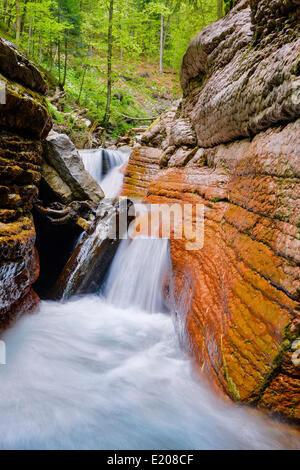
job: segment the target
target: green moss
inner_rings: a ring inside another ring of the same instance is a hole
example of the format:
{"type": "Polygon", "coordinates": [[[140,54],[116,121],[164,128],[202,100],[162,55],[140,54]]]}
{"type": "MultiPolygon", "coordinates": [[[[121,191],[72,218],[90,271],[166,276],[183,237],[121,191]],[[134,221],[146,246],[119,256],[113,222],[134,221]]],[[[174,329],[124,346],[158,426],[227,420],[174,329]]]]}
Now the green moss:
{"type": "Polygon", "coordinates": [[[228,202],[228,200],[229,199],[220,197],[216,197],[212,199],[210,199],[210,202],[214,203],[223,202],[228,202]]]}

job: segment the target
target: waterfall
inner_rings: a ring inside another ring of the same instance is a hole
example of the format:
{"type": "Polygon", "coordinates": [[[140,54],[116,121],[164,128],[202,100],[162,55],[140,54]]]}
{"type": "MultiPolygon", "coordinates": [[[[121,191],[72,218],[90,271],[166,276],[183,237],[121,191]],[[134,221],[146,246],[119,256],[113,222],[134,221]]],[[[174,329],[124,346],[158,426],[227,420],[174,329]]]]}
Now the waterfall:
{"type": "Polygon", "coordinates": [[[138,237],[133,240],[123,240],[111,267],[105,291],[105,296],[109,302],[122,308],[127,308],[131,306],[136,306],[148,312],[161,312],[164,310],[163,293],[163,283],[168,271],[168,240],[164,239],[147,239],[138,237]]]}
{"type": "MultiPolygon", "coordinates": [[[[137,238],[122,241],[109,272],[104,292],[62,302],[42,302],[39,312],[34,315],[25,315],[12,327],[4,332],[1,338],[6,348],[6,366],[0,365],[0,449],[191,449],[300,449],[299,436],[293,429],[263,416],[258,412],[220,401],[199,378],[195,379],[189,360],[181,350],[174,329],[172,315],[164,310],[163,287],[169,271],[168,239],[137,238]]],[[[117,193],[120,188],[115,172],[120,175],[120,167],[126,156],[118,157],[112,153],[101,150],[84,153],[85,167],[103,184],[108,177],[108,191],[117,193]],[[111,165],[104,177],[104,165],[108,169],[107,154],[111,165]]],[[[90,257],[97,271],[93,250],[97,251],[109,225],[109,211],[106,219],[102,218],[93,235],[84,242],[78,257],[78,264],[70,278],[70,283],[81,274],[90,282],[91,272],[89,261],[90,257]]]]}
{"type": "Polygon", "coordinates": [[[123,179],[122,167],[128,160],[131,150],[126,147],[122,150],[104,149],[81,150],[80,154],[86,169],[96,181],[100,183],[106,197],[113,197],[117,196],[121,188],[123,179]]]}

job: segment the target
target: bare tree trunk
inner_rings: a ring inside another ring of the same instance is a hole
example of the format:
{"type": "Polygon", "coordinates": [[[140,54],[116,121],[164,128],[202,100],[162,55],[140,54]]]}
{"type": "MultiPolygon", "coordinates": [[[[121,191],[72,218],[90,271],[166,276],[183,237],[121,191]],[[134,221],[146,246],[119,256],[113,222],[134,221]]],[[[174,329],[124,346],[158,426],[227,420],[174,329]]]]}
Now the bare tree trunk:
{"type": "Polygon", "coordinates": [[[30,19],[30,24],[28,34],[27,50],[27,54],[30,55],[31,45],[32,28],[32,19],[30,19]]]}
{"type": "Polygon", "coordinates": [[[218,20],[222,18],[223,16],[223,0],[217,0],[218,12],[218,20]]]}
{"type": "Polygon", "coordinates": [[[65,86],[67,74],[67,70],[68,52],[68,38],[66,34],[65,39],[65,54],[64,69],[64,73],[62,85],[62,88],[66,87],[65,86]]]}
{"type": "Polygon", "coordinates": [[[109,122],[111,111],[111,106],[112,84],[112,46],[113,38],[112,34],[113,22],[114,0],[110,0],[109,15],[108,39],[108,45],[107,68],[107,100],[105,112],[102,122],[102,127],[106,128],[109,122]]]}
{"type": "Polygon", "coordinates": [[[88,66],[87,65],[84,67],[84,71],[83,73],[81,82],[79,95],[77,101],[77,102],[80,106],[80,101],[83,89],[84,82],[88,66]]]}
{"type": "Polygon", "coordinates": [[[60,41],[59,39],[57,48],[58,60],[58,66],[59,82],[59,87],[61,90],[61,52],[60,41]]]}
{"type": "Polygon", "coordinates": [[[160,62],[159,69],[160,73],[163,73],[163,61],[164,43],[164,17],[162,13],[161,16],[161,20],[160,37],[160,62]]]}
{"type": "Polygon", "coordinates": [[[16,0],[15,4],[16,12],[16,42],[18,42],[20,41],[21,27],[21,9],[20,2],[17,0],[16,0]]]}

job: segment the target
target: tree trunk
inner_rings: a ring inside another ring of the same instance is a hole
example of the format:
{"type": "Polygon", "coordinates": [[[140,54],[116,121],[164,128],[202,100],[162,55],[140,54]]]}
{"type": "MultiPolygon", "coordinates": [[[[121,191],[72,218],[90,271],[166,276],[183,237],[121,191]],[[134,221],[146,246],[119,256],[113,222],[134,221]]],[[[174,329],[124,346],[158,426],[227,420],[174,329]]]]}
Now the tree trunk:
{"type": "Polygon", "coordinates": [[[164,17],[162,13],[161,16],[161,20],[160,37],[160,64],[159,69],[160,73],[163,73],[163,61],[164,43],[164,17]]]}
{"type": "Polygon", "coordinates": [[[111,106],[112,84],[112,46],[113,38],[112,34],[113,22],[114,0],[110,0],[109,15],[108,39],[108,46],[107,69],[107,100],[105,112],[102,123],[102,127],[106,128],[109,122],[111,111],[111,106]]]}
{"type": "Polygon", "coordinates": [[[16,0],[15,4],[16,10],[16,41],[17,43],[20,41],[21,27],[21,9],[20,2],[17,0],[16,0]]]}
{"type": "Polygon", "coordinates": [[[222,18],[223,16],[223,0],[217,0],[218,12],[218,20],[222,18]]]}
{"type": "Polygon", "coordinates": [[[80,106],[80,101],[83,89],[84,82],[87,70],[88,67],[86,66],[84,67],[84,71],[83,73],[81,82],[79,95],[77,101],[77,102],[80,106]]]}
{"type": "Polygon", "coordinates": [[[62,88],[66,87],[65,86],[67,74],[67,69],[68,51],[68,39],[66,34],[65,39],[65,54],[64,69],[64,73],[62,85],[62,88]]]}
{"type": "Polygon", "coordinates": [[[58,57],[58,67],[59,83],[59,87],[61,90],[61,54],[60,41],[58,41],[57,51],[58,57]]]}

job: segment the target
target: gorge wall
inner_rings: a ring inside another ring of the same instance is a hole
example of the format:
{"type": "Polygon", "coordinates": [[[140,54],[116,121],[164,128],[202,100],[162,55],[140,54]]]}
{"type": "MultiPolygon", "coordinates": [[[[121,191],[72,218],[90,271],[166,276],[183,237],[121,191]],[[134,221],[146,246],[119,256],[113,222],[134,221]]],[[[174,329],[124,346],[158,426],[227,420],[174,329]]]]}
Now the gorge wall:
{"type": "Polygon", "coordinates": [[[47,136],[52,124],[44,96],[46,92],[46,85],[41,75],[31,62],[22,55],[9,43],[0,38],[0,75],[1,93],[0,116],[0,299],[0,320],[1,326],[22,310],[30,310],[36,303],[38,299],[32,288],[32,284],[37,279],[39,271],[39,262],[35,247],[35,231],[31,209],[38,195],[38,187],[41,177],[42,149],[41,140],[47,136]]]}
{"type": "Polygon", "coordinates": [[[300,332],[300,170],[300,76],[299,1],[242,0],[225,18],[207,27],[192,40],[183,59],[181,73],[183,101],[155,122],[143,137],[143,147],[133,151],[124,180],[123,195],[142,197],[151,202],[204,204],[205,228],[204,248],[191,251],[186,249],[186,240],[171,239],[171,254],[173,273],[169,296],[172,308],[183,320],[189,348],[196,360],[196,364],[210,380],[234,399],[272,410],[300,422],[300,370],[295,360],[300,332]]]}
{"type": "Polygon", "coordinates": [[[36,306],[39,299],[35,290],[42,296],[47,296],[72,252],[78,236],[89,228],[95,217],[98,204],[104,195],[100,186],[85,170],[81,157],[73,144],[67,136],[54,133],[49,134],[52,124],[45,96],[47,90],[45,81],[36,67],[10,43],[0,38],[0,300],[0,328],[4,327],[21,312],[27,312],[36,306]]]}

